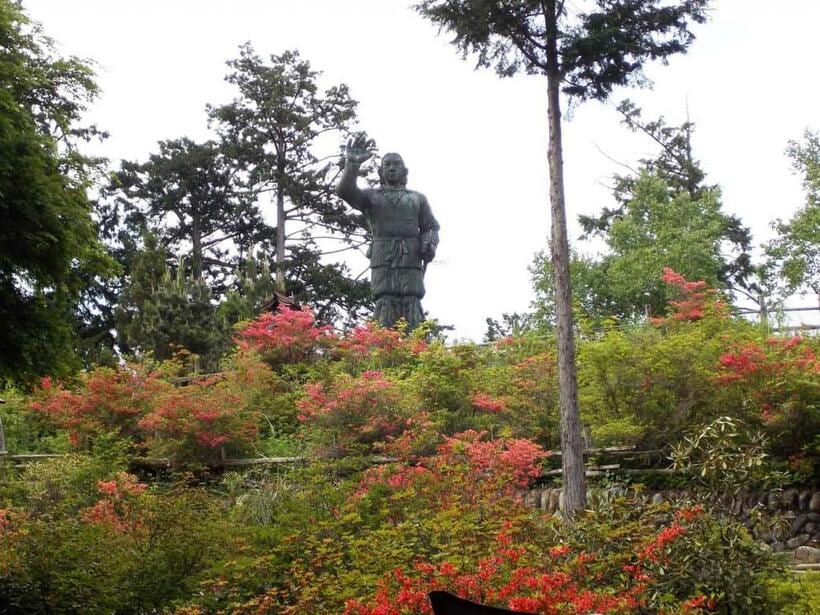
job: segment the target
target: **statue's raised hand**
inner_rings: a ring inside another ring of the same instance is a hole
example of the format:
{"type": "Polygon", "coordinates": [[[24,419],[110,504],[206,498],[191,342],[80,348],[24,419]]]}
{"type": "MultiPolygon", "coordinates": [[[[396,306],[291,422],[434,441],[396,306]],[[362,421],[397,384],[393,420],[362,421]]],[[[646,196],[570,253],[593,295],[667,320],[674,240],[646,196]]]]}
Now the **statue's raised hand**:
{"type": "Polygon", "coordinates": [[[349,138],[345,149],[346,160],[354,164],[360,165],[375,155],[373,149],[376,143],[371,139],[367,139],[365,135],[360,134],[355,137],[349,138]]]}

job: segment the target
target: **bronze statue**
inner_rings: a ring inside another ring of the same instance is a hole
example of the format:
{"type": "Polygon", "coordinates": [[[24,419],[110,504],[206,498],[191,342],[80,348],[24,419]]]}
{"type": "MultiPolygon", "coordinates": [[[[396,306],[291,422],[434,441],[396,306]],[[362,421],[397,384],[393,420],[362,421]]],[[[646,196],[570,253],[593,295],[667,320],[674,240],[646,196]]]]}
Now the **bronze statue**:
{"type": "Polygon", "coordinates": [[[404,319],[411,330],[425,319],[420,300],[425,296],[423,277],[428,263],[433,260],[439,240],[438,236],[439,226],[424,195],[406,188],[408,170],[399,154],[389,153],[383,157],[379,171],[381,186],[375,189],[359,189],[356,182],[360,165],[373,156],[372,143],[362,135],[348,140],[345,152],[345,168],[336,189],[337,194],[352,207],[362,212],[367,220],[372,234],[372,243],[368,251],[371,269],[371,290],[375,303],[375,318],[382,326],[393,327],[399,319],[404,319]]]}

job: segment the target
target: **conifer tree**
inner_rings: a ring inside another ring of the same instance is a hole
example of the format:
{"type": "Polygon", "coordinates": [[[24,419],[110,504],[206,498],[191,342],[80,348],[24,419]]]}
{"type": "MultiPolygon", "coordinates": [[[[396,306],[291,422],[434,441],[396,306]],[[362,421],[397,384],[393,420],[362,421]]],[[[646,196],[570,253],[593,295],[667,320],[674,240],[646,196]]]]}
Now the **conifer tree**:
{"type": "Polygon", "coordinates": [[[606,100],[615,87],[644,83],[642,70],[647,62],[685,51],[693,39],[689,24],[705,20],[708,0],[593,0],[573,2],[562,0],[517,0],[506,2],[491,0],[423,0],[415,6],[421,14],[454,35],[453,42],[464,55],[476,54],[478,67],[493,67],[501,77],[511,76],[520,71],[546,76],[549,136],[548,150],[552,237],[550,244],[555,281],[561,409],[562,465],[565,488],[565,512],[571,516],[584,508],[586,499],[573,335],[570,278],[570,256],[566,230],[561,125],[561,90],[569,98],[581,101],[591,99],[606,100]]]}
{"type": "Polygon", "coordinates": [[[286,51],[265,60],[247,43],[241,48],[239,57],[228,62],[230,72],[225,79],[235,86],[238,96],[228,104],[209,107],[211,120],[222,140],[222,147],[240,171],[244,187],[259,207],[269,203],[276,209],[273,264],[278,289],[320,308],[325,321],[339,315],[330,310],[331,304],[345,305],[348,316],[354,317],[371,309],[367,281],[353,279],[345,265],[337,263],[327,264],[322,257],[327,252],[337,253],[362,246],[367,240],[369,231],[362,216],[348,212],[333,190],[338,173],[336,143],[341,142],[355,125],[357,102],[351,98],[346,84],[334,85],[322,91],[317,82],[319,75],[296,51],[286,51]],[[321,151],[323,144],[333,143],[332,149],[321,151]]]}

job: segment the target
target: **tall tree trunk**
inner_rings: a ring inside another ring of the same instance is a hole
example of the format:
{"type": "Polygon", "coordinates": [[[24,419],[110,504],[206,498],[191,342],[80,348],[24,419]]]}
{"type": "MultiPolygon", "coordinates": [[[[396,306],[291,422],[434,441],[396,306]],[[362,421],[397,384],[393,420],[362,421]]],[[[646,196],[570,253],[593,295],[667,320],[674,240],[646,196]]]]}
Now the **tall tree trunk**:
{"type": "Polygon", "coordinates": [[[202,249],[202,237],[201,222],[199,216],[195,215],[192,219],[191,232],[192,254],[192,275],[195,280],[199,280],[202,274],[202,264],[203,260],[202,249]]]}
{"type": "Polygon", "coordinates": [[[286,292],[285,285],[285,219],[284,196],[283,189],[280,184],[277,188],[277,204],[276,249],[276,286],[280,292],[286,292]]]}
{"type": "Polygon", "coordinates": [[[578,400],[569,262],[569,248],[567,234],[563,171],[560,97],[561,78],[557,46],[557,22],[559,18],[555,0],[547,0],[547,58],[549,147],[548,153],[551,213],[551,253],[554,277],[557,332],[561,446],[562,454],[562,475],[564,487],[564,515],[571,517],[586,507],[586,486],[578,400]]]}

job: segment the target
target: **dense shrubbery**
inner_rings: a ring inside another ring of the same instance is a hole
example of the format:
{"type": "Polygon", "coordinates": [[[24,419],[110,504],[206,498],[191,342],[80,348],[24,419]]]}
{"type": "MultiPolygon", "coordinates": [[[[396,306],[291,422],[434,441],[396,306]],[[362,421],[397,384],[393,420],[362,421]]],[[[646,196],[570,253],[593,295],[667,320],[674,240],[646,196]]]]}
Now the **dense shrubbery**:
{"type": "MultiPolygon", "coordinates": [[[[1,412],[11,445],[32,450],[75,451],[69,456],[33,465],[20,474],[6,474],[0,484],[0,592],[9,613],[50,612],[127,613],[176,608],[178,613],[347,613],[351,615],[428,613],[424,596],[431,589],[447,589],[479,601],[543,613],[775,612],[794,588],[779,580],[772,560],[737,523],[702,508],[639,507],[622,501],[606,504],[570,525],[523,504],[522,492],[558,444],[556,365],[550,336],[526,335],[489,344],[448,346],[424,329],[409,336],[367,325],[343,335],[315,325],[309,312],[284,311],[258,319],[238,332],[235,352],[224,360],[221,373],[204,377],[188,373],[181,361],[94,370],[67,384],[46,380],[28,401],[15,393],[1,412]],[[224,457],[298,452],[312,457],[308,465],[221,475],[211,469],[224,457]],[[143,457],[168,457],[173,472],[193,470],[168,484],[125,473],[130,463],[143,457]],[[374,453],[388,462],[371,466],[374,453]]],[[[809,476],[818,462],[818,341],[800,338],[768,339],[754,326],[730,318],[716,295],[667,271],[666,280],[681,293],[667,317],[644,327],[618,328],[581,339],[579,381],[583,412],[597,442],[668,447],[723,423],[749,431],[749,468],[768,456],[809,476]]],[[[690,463],[711,463],[698,446],[684,448],[690,463]]]]}

